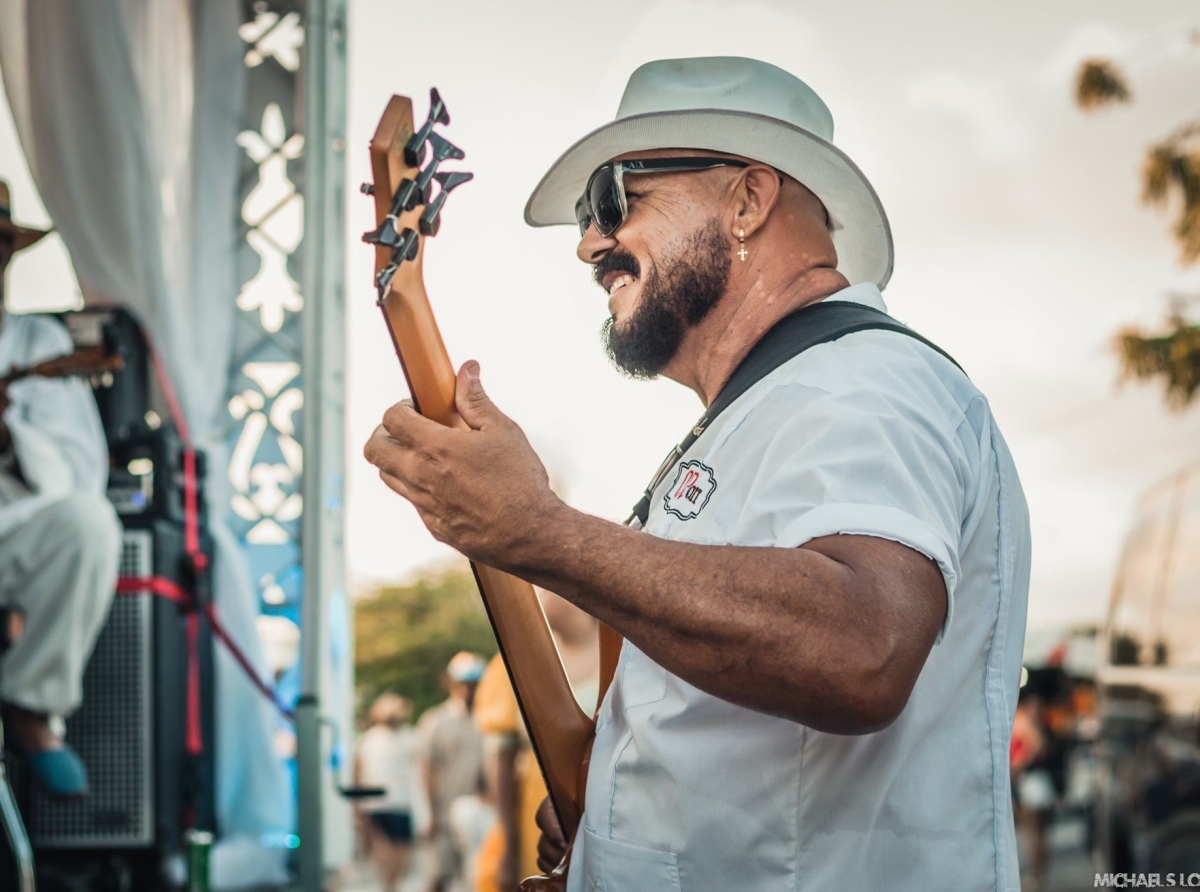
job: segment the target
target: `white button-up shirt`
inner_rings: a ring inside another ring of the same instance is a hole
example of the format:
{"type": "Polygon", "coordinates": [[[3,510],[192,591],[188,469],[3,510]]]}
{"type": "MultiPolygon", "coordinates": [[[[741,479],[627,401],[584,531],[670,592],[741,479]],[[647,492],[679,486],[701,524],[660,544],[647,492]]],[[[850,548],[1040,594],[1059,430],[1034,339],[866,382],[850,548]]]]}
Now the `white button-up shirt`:
{"type": "MultiPolygon", "coordinates": [[[[95,399],[87,385],[77,379],[47,379],[32,377],[12,383],[9,393],[11,404],[2,417],[11,434],[13,451],[24,481],[19,483],[0,470],[0,539],[15,530],[52,502],[76,491],[104,494],[108,475],[108,451],[95,399]]],[[[26,366],[68,354],[75,348],[66,329],[54,319],[39,315],[4,315],[0,330],[0,375],[17,366],[26,366]]]]}
{"type": "MultiPolygon", "coordinates": [[[[917,340],[894,332],[864,331],[810,349],[767,375],[724,411],[666,477],[654,495],[646,532],[669,539],[715,545],[797,547],[814,538],[841,533],[876,536],[902,543],[938,562],[949,599],[944,624],[902,714],[885,730],[856,737],[829,734],[716,699],[661,668],[627,641],[599,718],[587,787],[587,807],[570,870],[569,892],[801,892],[962,892],[1019,890],[1008,768],[1009,737],[1019,682],[1030,563],[1029,514],[1011,457],[983,395],[950,361],[917,340]]],[[[863,283],[830,297],[886,309],[877,287],[863,283]]]]}

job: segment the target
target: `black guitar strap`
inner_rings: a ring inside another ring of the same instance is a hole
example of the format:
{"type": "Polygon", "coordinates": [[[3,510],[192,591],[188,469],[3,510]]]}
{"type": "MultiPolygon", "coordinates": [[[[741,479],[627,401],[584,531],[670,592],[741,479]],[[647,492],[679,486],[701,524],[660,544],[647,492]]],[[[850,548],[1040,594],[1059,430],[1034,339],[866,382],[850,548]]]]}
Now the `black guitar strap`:
{"type": "Polygon", "coordinates": [[[882,311],[852,302],[832,300],[807,306],[783,318],[755,345],[734,371],[725,386],[683,440],[668,455],[626,522],[630,525],[636,518],[643,526],[647,519],[653,494],[666,475],[718,416],[750,387],[783,364],[811,347],[838,339],[858,331],[871,330],[893,331],[921,341],[961,369],[957,362],[939,347],[882,311]]]}

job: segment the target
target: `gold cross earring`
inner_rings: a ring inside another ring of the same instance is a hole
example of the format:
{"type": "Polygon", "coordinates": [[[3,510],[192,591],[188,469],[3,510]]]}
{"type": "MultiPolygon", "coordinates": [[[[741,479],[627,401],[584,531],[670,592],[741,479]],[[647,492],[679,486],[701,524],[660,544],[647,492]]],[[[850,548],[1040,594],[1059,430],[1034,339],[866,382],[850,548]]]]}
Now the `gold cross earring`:
{"type": "Polygon", "coordinates": [[[745,235],[744,230],[740,228],[738,233],[739,243],[739,249],[737,253],[741,260],[745,262],[748,253],[745,247],[744,236],[745,235]]]}

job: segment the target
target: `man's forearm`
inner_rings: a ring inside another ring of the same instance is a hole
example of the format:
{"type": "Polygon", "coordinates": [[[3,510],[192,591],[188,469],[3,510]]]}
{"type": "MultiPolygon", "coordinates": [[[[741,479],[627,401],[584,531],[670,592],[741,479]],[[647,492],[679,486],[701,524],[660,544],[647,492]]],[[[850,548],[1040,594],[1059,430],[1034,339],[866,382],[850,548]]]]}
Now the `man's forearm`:
{"type": "MultiPolygon", "coordinates": [[[[670,541],[567,509],[549,520],[539,550],[520,557],[514,572],[567,598],[616,629],[660,665],[691,684],[722,699],[832,732],[860,733],[884,726],[895,717],[921,665],[911,666],[910,641],[900,640],[930,627],[929,617],[907,616],[904,592],[882,598],[873,579],[838,559],[845,547],[882,550],[877,559],[887,561],[886,551],[904,546],[865,537],[831,537],[804,548],[710,546],[670,541]]],[[[933,638],[930,634],[919,658],[922,664],[933,638]]]]}
{"type": "Polygon", "coordinates": [[[419,415],[408,402],[391,407],[363,450],[367,459],[380,468],[382,481],[413,504],[433,535],[473,559],[513,573],[556,592],[612,626],[664,668],[717,697],[829,731],[862,733],[885,726],[902,711],[947,609],[946,587],[937,565],[919,552],[892,541],[864,536],[828,536],[796,548],[705,546],[669,541],[579,513],[566,506],[551,490],[547,473],[520,428],[492,404],[479,382],[477,365],[469,361],[458,372],[455,403],[468,429],[447,428],[419,415]]]}

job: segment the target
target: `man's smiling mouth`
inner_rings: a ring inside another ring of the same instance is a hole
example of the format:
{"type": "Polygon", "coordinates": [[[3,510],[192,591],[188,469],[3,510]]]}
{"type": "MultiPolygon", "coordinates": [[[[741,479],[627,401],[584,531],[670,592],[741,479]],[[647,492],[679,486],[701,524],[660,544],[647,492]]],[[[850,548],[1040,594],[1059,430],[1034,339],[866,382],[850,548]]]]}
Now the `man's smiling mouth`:
{"type": "Polygon", "coordinates": [[[614,294],[618,290],[631,284],[636,280],[632,274],[626,273],[620,273],[605,277],[604,286],[610,295],[614,294]]]}

